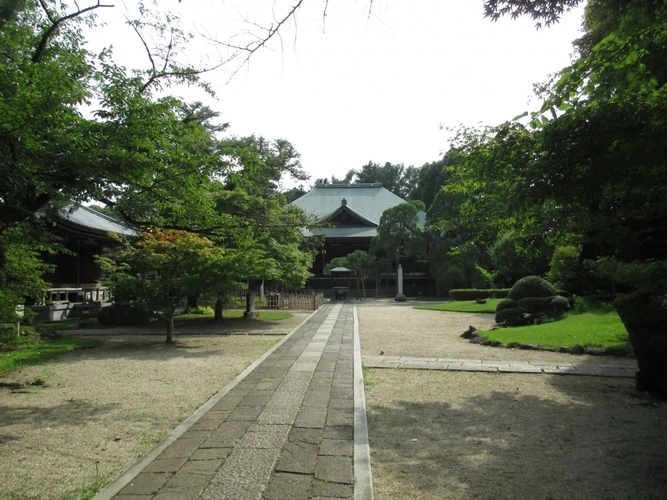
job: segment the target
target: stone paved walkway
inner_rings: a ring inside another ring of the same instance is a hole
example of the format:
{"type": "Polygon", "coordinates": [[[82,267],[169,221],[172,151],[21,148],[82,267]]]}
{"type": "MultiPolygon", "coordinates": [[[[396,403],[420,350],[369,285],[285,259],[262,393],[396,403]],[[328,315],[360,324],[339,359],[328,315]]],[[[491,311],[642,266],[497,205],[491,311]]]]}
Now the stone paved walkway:
{"type": "Polygon", "coordinates": [[[363,391],[362,361],[366,367],[629,377],[634,376],[634,369],[626,365],[567,362],[556,364],[540,362],[382,356],[361,356],[355,307],[350,303],[327,303],[175,429],[172,434],[94,498],[98,500],[222,500],[341,499],[372,500],[373,496],[363,391]]]}
{"type": "Polygon", "coordinates": [[[362,356],[363,366],[377,368],[396,368],[459,371],[489,372],[577,375],[631,378],[635,376],[636,367],[630,367],[626,364],[593,363],[589,359],[586,363],[566,362],[553,363],[529,361],[505,361],[469,359],[430,358],[414,357],[382,356],[362,356]]]}
{"type": "Polygon", "coordinates": [[[354,351],[354,307],[349,304],[326,304],[300,327],[201,408],[144,458],[98,495],[97,499],[137,500],[200,499],[264,499],[353,498],[356,467],[354,460],[355,449],[359,443],[367,445],[367,437],[355,436],[354,351]]]}

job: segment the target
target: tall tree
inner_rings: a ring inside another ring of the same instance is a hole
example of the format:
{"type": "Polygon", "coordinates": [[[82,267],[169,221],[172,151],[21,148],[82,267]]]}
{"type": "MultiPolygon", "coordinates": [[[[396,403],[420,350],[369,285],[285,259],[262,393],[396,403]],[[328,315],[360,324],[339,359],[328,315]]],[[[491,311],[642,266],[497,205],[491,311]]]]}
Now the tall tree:
{"type": "Polygon", "coordinates": [[[384,211],[381,217],[376,236],[371,243],[371,250],[374,254],[391,256],[395,261],[395,269],[397,272],[401,257],[417,256],[425,251],[425,241],[418,223],[418,216],[419,210],[424,208],[423,204],[417,201],[397,205],[384,211]]]}
{"type": "Polygon", "coordinates": [[[187,297],[194,293],[206,292],[220,283],[220,277],[229,275],[229,268],[234,265],[221,247],[216,246],[209,240],[187,232],[153,230],[155,231],[141,233],[138,240],[133,243],[126,242],[124,248],[113,258],[105,257],[98,260],[108,275],[105,282],[113,292],[117,300],[130,300],[166,322],[166,342],[170,344],[173,340],[175,314],[178,307],[182,305],[187,297]]]}
{"type": "Polygon", "coordinates": [[[370,162],[359,169],[348,172],[348,176],[354,173],[354,183],[382,183],[383,187],[398,196],[404,199],[408,199],[417,182],[418,174],[418,169],[412,166],[406,167],[402,164],[394,164],[387,162],[383,165],[374,162],[370,162]]]}

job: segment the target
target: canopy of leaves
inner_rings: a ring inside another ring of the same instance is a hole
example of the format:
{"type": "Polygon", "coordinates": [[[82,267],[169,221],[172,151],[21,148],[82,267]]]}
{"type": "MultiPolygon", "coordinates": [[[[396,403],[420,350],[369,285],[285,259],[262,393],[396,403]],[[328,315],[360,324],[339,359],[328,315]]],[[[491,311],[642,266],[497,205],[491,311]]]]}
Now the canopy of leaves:
{"type": "Polygon", "coordinates": [[[421,207],[413,203],[403,203],[383,211],[377,231],[377,236],[371,241],[371,251],[379,255],[385,255],[395,258],[398,266],[398,262],[401,257],[421,255],[426,247],[423,235],[418,225],[418,213],[421,207]]]}

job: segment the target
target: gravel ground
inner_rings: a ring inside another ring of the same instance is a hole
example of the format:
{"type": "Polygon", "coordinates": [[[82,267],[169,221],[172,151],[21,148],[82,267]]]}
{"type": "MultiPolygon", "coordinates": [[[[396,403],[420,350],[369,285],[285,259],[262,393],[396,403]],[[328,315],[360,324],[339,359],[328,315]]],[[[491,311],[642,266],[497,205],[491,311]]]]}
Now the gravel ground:
{"type": "MultiPolygon", "coordinates": [[[[364,369],[364,375],[375,492],[377,500],[410,499],[466,500],[531,499],[555,500],[600,499],[667,499],[667,407],[633,391],[634,380],[595,377],[494,373],[441,372],[414,370],[364,369]]],[[[633,359],[569,355],[557,353],[493,348],[471,344],[458,336],[471,325],[484,330],[493,324],[492,315],[415,310],[407,305],[368,302],[358,307],[362,353],[369,355],[441,357],[467,359],[626,364],[636,366],[633,359]]]]}
{"type": "Polygon", "coordinates": [[[370,445],[376,499],[497,500],[535,499],[570,500],[604,499],[609,500],[643,500],[667,498],[667,406],[635,394],[632,380],[558,376],[368,369],[365,373],[370,445]]]}
{"type": "MultiPolygon", "coordinates": [[[[0,380],[4,384],[29,384],[41,379],[44,385],[28,385],[19,390],[0,388],[0,499],[55,499],[95,479],[96,471],[108,482],[137,460],[201,405],[280,339],[278,335],[243,335],[198,337],[193,335],[177,338],[174,345],[168,347],[160,335],[120,336],[116,335],[99,337],[104,340],[101,346],[64,355],[52,362],[5,375],[0,380]]],[[[273,330],[284,333],[302,321],[308,313],[297,313],[292,319],[274,322],[273,330]]],[[[264,333],[271,333],[271,329],[263,328],[264,333]]]]}
{"type": "Polygon", "coordinates": [[[470,343],[459,336],[471,325],[480,330],[489,329],[494,323],[493,314],[465,313],[413,309],[409,306],[377,301],[358,306],[358,312],[362,355],[379,355],[383,352],[387,356],[441,357],[445,358],[466,359],[533,361],[551,362],[604,363],[636,367],[636,361],[632,359],[587,355],[575,356],[568,354],[550,352],[488,347],[470,343]]]}

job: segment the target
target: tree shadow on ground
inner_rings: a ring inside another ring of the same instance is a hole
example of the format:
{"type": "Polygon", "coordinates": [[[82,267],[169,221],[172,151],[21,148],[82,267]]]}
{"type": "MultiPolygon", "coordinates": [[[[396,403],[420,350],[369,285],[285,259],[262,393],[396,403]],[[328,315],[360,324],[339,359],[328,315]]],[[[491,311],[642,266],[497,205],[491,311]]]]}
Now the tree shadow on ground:
{"type": "MultiPolygon", "coordinates": [[[[176,358],[197,359],[204,359],[214,355],[234,352],[237,341],[228,337],[220,337],[217,342],[212,342],[210,338],[180,337],[176,336],[173,343],[167,344],[164,339],[158,336],[129,335],[125,336],[99,336],[102,344],[94,348],[75,351],[65,354],[59,358],[61,362],[77,359],[92,359],[105,360],[119,358],[130,360],[136,360],[169,361],[176,358]]],[[[278,339],[280,337],[262,337],[256,336],[255,341],[259,342],[278,339]]]]}
{"type": "Polygon", "coordinates": [[[0,429],[18,424],[27,425],[37,428],[43,428],[60,425],[66,422],[74,425],[97,420],[102,415],[116,410],[120,406],[116,404],[96,404],[87,400],[71,399],[54,406],[41,406],[37,405],[17,406],[0,405],[0,429]]]}
{"type": "MultiPolygon", "coordinates": [[[[553,390],[543,396],[536,390],[526,392],[526,386],[508,381],[528,379],[511,379],[499,374],[454,374],[442,373],[438,387],[442,389],[441,401],[431,401],[419,395],[418,383],[413,389],[414,395],[379,404],[373,398],[374,387],[370,386],[369,428],[377,498],[508,499],[667,499],[667,406],[636,395],[632,388],[632,381],[617,379],[595,379],[588,377],[544,376],[553,390]],[[490,385],[491,390],[475,390],[475,384],[490,385]],[[501,387],[493,388],[495,382],[502,380],[501,387]],[[453,384],[471,384],[468,388],[453,384]]],[[[385,371],[376,373],[379,384],[396,383],[385,371]]],[[[414,379],[415,371],[406,376],[414,379]]]]}

